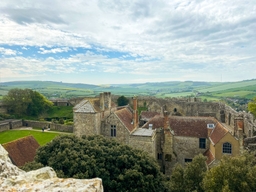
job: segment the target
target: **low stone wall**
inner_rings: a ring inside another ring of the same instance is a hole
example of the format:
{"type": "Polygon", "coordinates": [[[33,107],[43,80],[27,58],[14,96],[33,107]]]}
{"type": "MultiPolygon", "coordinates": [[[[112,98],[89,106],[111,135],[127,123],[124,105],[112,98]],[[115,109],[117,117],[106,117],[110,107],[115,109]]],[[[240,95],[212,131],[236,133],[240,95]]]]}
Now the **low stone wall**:
{"type": "Polygon", "coordinates": [[[51,123],[53,122],[40,121],[24,120],[23,122],[23,126],[31,127],[44,128],[50,128],[51,130],[62,131],[69,132],[73,133],[73,126],[71,125],[66,125],[51,123]]]}
{"type": "Polygon", "coordinates": [[[4,122],[6,123],[1,123],[0,126],[0,132],[2,132],[8,130],[9,130],[10,127],[9,122],[4,122]]]}
{"type": "Polygon", "coordinates": [[[2,121],[0,123],[0,132],[12,129],[14,129],[22,127],[22,120],[14,120],[10,119],[12,120],[8,120],[2,121]]]}

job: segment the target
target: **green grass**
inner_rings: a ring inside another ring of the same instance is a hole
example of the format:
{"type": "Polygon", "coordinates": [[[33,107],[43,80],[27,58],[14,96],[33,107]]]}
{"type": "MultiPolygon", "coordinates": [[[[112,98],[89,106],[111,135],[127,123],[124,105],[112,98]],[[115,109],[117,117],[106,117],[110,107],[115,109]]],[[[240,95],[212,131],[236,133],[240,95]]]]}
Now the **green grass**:
{"type": "Polygon", "coordinates": [[[54,138],[59,135],[60,135],[60,133],[56,133],[44,132],[32,130],[7,130],[9,131],[0,132],[0,144],[2,144],[10,142],[18,139],[24,137],[31,135],[36,139],[40,146],[42,146],[49,142],[54,138]]]}
{"type": "Polygon", "coordinates": [[[53,106],[52,109],[47,112],[47,117],[51,118],[60,117],[58,118],[65,117],[71,119],[73,118],[73,107],[71,106],[53,106]]]}

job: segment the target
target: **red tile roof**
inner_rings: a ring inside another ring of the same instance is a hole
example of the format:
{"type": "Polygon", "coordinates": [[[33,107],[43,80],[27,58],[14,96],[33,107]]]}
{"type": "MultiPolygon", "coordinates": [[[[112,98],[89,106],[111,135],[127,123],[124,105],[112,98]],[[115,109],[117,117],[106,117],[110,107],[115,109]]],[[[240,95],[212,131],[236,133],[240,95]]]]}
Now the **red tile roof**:
{"type": "Polygon", "coordinates": [[[220,141],[225,135],[228,131],[221,123],[217,122],[215,125],[215,127],[210,135],[210,140],[212,141],[214,145],[220,141]]]}
{"type": "MultiPolygon", "coordinates": [[[[196,137],[201,138],[206,138],[208,137],[208,133],[207,124],[215,124],[216,122],[215,118],[209,117],[185,117],[175,116],[171,116],[167,119],[169,119],[169,125],[172,130],[173,130],[175,135],[178,136],[196,137]]],[[[143,124],[143,128],[148,128],[149,124],[153,124],[153,129],[158,128],[163,128],[164,126],[164,117],[163,117],[159,115],[157,116],[156,116],[150,120],[144,125],[143,124]]]]}
{"type": "Polygon", "coordinates": [[[14,164],[17,166],[23,166],[25,163],[33,161],[36,154],[36,150],[39,148],[39,144],[38,143],[34,138],[33,136],[29,136],[7,143],[2,145],[9,154],[9,156],[13,163],[14,164]]]}
{"type": "Polygon", "coordinates": [[[161,114],[157,112],[143,111],[142,111],[140,115],[140,119],[142,120],[146,120],[147,121],[154,117],[154,116],[159,115],[161,114]]]}
{"type": "Polygon", "coordinates": [[[130,123],[133,121],[133,116],[130,110],[126,108],[122,108],[124,109],[121,109],[117,111],[115,111],[115,113],[122,122],[130,132],[134,129],[134,125],[130,123]]]}
{"type": "Polygon", "coordinates": [[[207,164],[208,165],[212,163],[215,159],[215,158],[209,149],[204,153],[204,156],[208,157],[207,158],[206,162],[207,164]]]}

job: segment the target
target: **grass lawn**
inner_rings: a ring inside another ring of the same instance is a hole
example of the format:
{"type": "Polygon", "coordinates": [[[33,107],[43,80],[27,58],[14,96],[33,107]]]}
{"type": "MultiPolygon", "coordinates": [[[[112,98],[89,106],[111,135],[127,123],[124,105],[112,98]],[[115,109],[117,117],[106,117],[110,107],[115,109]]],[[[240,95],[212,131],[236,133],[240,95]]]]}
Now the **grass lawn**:
{"type": "Polygon", "coordinates": [[[59,135],[60,135],[60,133],[56,133],[44,132],[32,130],[7,130],[9,131],[0,132],[0,144],[2,144],[19,139],[20,138],[25,137],[31,135],[36,139],[40,146],[42,146],[49,142],[55,137],[59,135]]]}

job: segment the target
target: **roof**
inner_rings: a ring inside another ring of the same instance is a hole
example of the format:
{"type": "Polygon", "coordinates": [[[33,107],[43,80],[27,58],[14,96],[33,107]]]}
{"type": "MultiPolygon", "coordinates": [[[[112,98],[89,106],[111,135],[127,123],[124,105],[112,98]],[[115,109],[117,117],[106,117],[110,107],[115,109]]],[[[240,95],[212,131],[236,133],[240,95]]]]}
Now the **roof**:
{"type": "Polygon", "coordinates": [[[134,125],[132,124],[133,118],[131,111],[127,108],[125,108],[115,111],[115,113],[118,117],[120,120],[130,132],[134,129],[134,125]]]}
{"type": "Polygon", "coordinates": [[[204,153],[204,156],[208,157],[207,158],[206,162],[207,164],[208,165],[212,163],[215,159],[215,158],[209,149],[204,153]]]}
{"type": "Polygon", "coordinates": [[[33,161],[36,154],[36,151],[40,146],[33,136],[29,136],[7,143],[2,145],[9,154],[9,156],[13,163],[14,164],[17,166],[21,166],[25,165],[25,163],[33,161]]]}
{"type": "Polygon", "coordinates": [[[150,136],[150,138],[153,134],[154,130],[151,129],[139,128],[138,129],[134,131],[132,135],[135,136],[150,136]]]}
{"type": "Polygon", "coordinates": [[[160,113],[156,112],[146,111],[142,111],[140,115],[140,119],[143,120],[148,121],[152,118],[157,115],[160,115],[160,113]]]}
{"type": "Polygon", "coordinates": [[[221,123],[217,122],[215,126],[215,127],[210,135],[210,139],[213,143],[214,145],[220,141],[225,135],[228,131],[221,123]]]}
{"type": "MultiPolygon", "coordinates": [[[[186,117],[174,116],[170,116],[169,118],[168,116],[169,124],[170,128],[174,131],[174,135],[177,136],[197,137],[200,138],[207,138],[208,136],[207,124],[216,124],[216,120],[214,118],[210,117],[186,117]]],[[[153,124],[153,129],[162,128],[164,127],[164,117],[159,115],[156,115],[155,117],[150,120],[144,125],[143,124],[142,128],[148,128],[149,124],[153,124]]]]}

